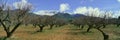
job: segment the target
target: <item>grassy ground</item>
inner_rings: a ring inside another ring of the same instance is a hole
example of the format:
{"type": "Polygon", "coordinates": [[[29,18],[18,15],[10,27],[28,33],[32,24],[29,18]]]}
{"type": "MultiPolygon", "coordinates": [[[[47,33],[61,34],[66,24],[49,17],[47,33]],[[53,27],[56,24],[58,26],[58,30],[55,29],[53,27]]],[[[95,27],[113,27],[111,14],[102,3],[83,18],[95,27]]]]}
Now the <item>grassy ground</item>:
{"type": "MultiPolygon", "coordinates": [[[[86,33],[87,26],[84,26],[86,27],[82,30],[79,29],[79,28],[72,25],[67,25],[60,27],[55,27],[51,30],[50,31],[49,27],[44,28],[44,31],[42,32],[36,32],[38,33],[34,32],[40,28],[35,28],[30,25],[31,26],[20,26],[16,31],[11,38],[7,39],[10,40],[103,40],[103,37],[101,33],[95,29],[93,29],[88,33],[86,33]]],[[[106,26],[108,27],[101,30],[105,30],[103,31],[108,34],[110,37],[109,39],[112,40],[120,40],[120,27],[117,28],[117,27],[113,25],[108,25],[110,26],[106,26]]],[[[6,36],[5,32],[4,32],[2,27],[0,27],[0,37],[2,37],[6,36]]]]}

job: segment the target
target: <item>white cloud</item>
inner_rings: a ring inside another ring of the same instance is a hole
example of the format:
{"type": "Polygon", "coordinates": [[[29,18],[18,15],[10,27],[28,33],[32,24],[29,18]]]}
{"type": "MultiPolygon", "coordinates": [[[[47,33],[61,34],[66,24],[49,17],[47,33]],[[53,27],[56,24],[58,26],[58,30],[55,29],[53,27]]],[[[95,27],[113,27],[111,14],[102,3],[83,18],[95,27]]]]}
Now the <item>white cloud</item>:
{"type": "Polygon", "coordinates": [[[100,16],[103,12],[98,8],[87,7],[89,8],[87,9],[88,11],[87,13],[89,17],[90,16],[100,17],[100,16]]]}
{"type": "Polygon", "coordinates": [[[65,3],[61,3],[63,4],[60,4],[60,10],[59,8],[60,12],[66,12],[64,11],[69,10],[69,4],[65,3]]]}
{"type": "Polygon", "coordinates": [[[113,15],[114,18],[118,18],[120,15],[120,9],[119,11],[115,11],[113,15]]]}
{"type": "Polygon", "coordinates": [[[108,17],[113,17],[112,13],[113,15],[113,12],[111,11],[107,11],[107,12],[99,9],[99,8],[87,7],[80,7],[76,8],[77,9],[73,12],[76,14],[82,14],[88,16],[101,17],[103,17],[105,15],[108,17]]]}
{"type": "Polygon", "coordinates": [[[13,3],[13,6],[17,9],[23,9],[27,7],[32,8],[32,4],[27,2],[27,0],[21,0],[21,1],[13,3]]]}
{"type": "Polygon", "coordinates": [[[27,0],[22,0],[22,2],[27,3],[27,0]]]}
{"type": "Polygon", "coordinates": [[[105,11],[106,18],[113,18],[114,15],[112,14],[115,12],[111,11],[107,11],[106,13],[105,11]]]}
{"type": "Polygon", "coordinates": [[[41,10],[37,12],[34,12],[35,14],[40,15],[46,15],[51,16],[55,14],[55,11],[51,10],[41,10]]]}
{"type": "Polygon", "coordinates": [[[80,14],[78,13],[83,14],[87,13],[87,8],[85,7],[80,7],[76,8],[77,9],[73,12],[75,13],[77,13],[80,14]]]}
{"type": "Polygon", "coordinates": [[[120,0],[116,0],[119,2],[120,2],[120,0]]]}
{"type": "Polygon", "coordinates": [[[79,7],[75,9],[77,10],[74,11],[74,13],[87,15],[90,16],[98,16],[103,12],[99,10],[101,9],[89,7],[79,7]]]}

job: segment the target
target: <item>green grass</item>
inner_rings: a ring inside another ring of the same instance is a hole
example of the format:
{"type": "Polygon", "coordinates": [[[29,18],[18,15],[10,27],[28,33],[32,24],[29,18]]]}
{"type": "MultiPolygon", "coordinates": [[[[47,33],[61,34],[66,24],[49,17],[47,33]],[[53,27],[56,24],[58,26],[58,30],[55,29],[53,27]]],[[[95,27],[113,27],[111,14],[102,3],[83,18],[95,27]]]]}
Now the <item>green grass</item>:
{"type": "MultiPolygon", "coordinates": [[[[54,28],[50,30],[49,27],[45,27],[43,31],[44,32],[37,32],[36,34],[36,31],[40,28],[36,27],[38,28],[34,28],[32,25],[26,26],[23,25],[19,27],[15,32],[11,38],[8,38],[8,40],[103,40],[103,36],[102,35],[99,31],[95,29],[91,29],[90,32],[86,32],[86,31],[88,27],[86,25],[85,28],[82,30],[80,30],[79,27],[78,27],[71,25],[67,25],[60,27],[54,27],[54,28]]],[[[117,27],[113,25],[108,25],[106,28],[102,29],[104,32],[108,34],[110,38],[108,39],[111,40],[120,40],[120,27],[117,27]]],[[[0,39],[3,39],[6,35],[2,27],[0,27],[0,39]]]]}

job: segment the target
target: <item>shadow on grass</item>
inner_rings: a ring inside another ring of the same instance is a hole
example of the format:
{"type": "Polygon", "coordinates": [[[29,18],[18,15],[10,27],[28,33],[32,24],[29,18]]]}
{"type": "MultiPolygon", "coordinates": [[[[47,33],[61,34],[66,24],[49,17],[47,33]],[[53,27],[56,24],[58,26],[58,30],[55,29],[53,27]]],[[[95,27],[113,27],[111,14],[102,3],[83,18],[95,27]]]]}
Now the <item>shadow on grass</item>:
{"type": "Polygon", "coordinates": [[[90,32],[81,31],[81,32],[74,31],[72,32],[68,32],[65,34],[76,35],[82,35],[80,34],[84,35],[88,35],[94,33],[90,31],[90,32]]]}
{"type": "Polygon", "coordinates": [[[5,37],[0,37],[0,40],[7,40],[7,38],[5,37]]]}
{"type": "Polygon", "coordinates": [[[82,30],[80,29],[66,29],[64,30],[69,30],[73,31],[82,30]]]}
{"type": "Polygon", "coordinates": [[[87,35],[95,33],[91,31],[87,32],[83,29],[65,29],[70,31],[65,34],[76,35],[87,35]]]}

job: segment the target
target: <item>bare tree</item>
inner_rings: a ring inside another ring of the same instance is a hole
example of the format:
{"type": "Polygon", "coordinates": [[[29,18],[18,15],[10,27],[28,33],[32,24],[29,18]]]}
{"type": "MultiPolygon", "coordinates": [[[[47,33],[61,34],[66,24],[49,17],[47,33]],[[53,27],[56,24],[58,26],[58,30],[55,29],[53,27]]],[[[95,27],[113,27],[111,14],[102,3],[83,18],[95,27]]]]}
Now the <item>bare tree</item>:
{"type": "Polygon", "coordinates": [[[52,29],[55,24],[55,22],[56,18],[52,16],[49,16],[48,20],[48,22],[49,20],[48,25],[50,25],[50,29],[52,29]]]}
{"type": "Polygon", "coordinates": [[[80,29],[83,29],[85,27],[83,26],[87,24],[86,23],[85,18],[87,17],[78,17],[80,18],[76,18],[72,20],[71,24],[72,24],[76,26],[81,27],[80,29]]]}
{"type": "Polygon", "coordinates": [[[118,17],[116,23],[118,28],[120,25],[120,16],[118,17]]]}
{"type": "Polygon", "coordinates": [[[97,21],[95,20],[95,26],[93,27],[102,33],[104,39],[103,40],[108,40],[109,39],[109,35],[107,34],[102,29],[100,29],[102,26],[104,28],[106,27],[106,25],[108,25],[108,24],[113,24],[114,22],[111,22],[115,20],[111,20],[110,16],[105,14],[105,15],[103,15],[103,18],[97,18],[97,21]],[[111,21],[110,21],[111,20],[111,21]],[[109,21],[109,22],[108,22],[109,21]]]}
{"type": "Polygon", "coordinates": [[[26,15],[31,9],[31,5],[28,6],[24,8],[23,6],[23,9],[21,9],[13,10],[16,12],[12,12],[10,6],[8,6],[5,4],[1,4],[0,7],[0,22],[3,27],[5,32],[6,32],[7,36],[5,37],[8,38],[12,36],[12,35],[16,30],[22,23],[24,19],[23,19],[26,15]],[[13,15],[12,16],[12,14],[13,14],[13,15]],[[10,28],[11,27],[13,28],[10,28]]]}
{"type": "Polygon", "coordinates": [[[106,21],[102,18],[95,18],[98,20],[95,20],[95,22],[94,26],[95,24],[94,28],[101,32],[103,36],[104,39],[102,40],[108,40],[109,36],[110,35],[107,35],[104,31],[100,29],[104,24],[105,22],[103,21],[106,21]]]}
{"type": "Polygon", "coordinates": [[[86,18],[88,27],[87,31],[88,33],[91,28],[92,28],[96,29],[101,32],[104,38],[104,40],[108,40],[109,39],[109,35],[106,34],[101,28],[101,27],[105,28],[106,26],[106,25],[114,23],[115,22],[111,22],[114,20],[111,20],[111,16],[112,16],[110,12],[108,11],[107,13],[107,11],[101,16],[97,16],[97,17],[93,15],[95,14],[88,14],[91,15],[86,18]]]}
{"type": "Polygon", "coordinates": [[[36,32],[42,32],[44,27],[48,25],[49,23],[49,19],[48,18],[50,17],[46,16],[40,16],[39,15],[35,16],[32,20],[31,18],[31,21],[34,27],[35,25],[35,27],[38,26],[39,28],[40,29],[36,32]]]}
{"type": "Polygon", "coordinates": [[[63,18],[56,18],[55,23],[56,27],[60,27],[65,25],[68,24],[68,21],[63,18]]]}

